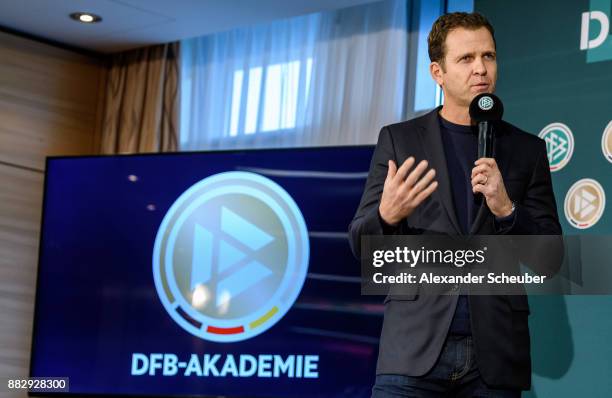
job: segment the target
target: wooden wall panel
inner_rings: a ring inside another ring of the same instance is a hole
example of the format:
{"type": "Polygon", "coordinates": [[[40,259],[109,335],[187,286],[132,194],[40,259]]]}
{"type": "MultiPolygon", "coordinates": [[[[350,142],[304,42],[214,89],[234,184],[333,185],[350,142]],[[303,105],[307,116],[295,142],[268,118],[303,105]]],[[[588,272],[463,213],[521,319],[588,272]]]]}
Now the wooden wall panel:
{"type": "MultiPolygon", "coordinates": [[[[104,70],[100,60],[37,42],[0,32],[0,380],[7,377],[24,377],[28,376],[38,252],[39,231],[41,218],[45,157],[51,155],[78,155],[95,153],[98,147],[102,98],[104,87],[104,70]]],[[[8,392],[0,385],[0,397],[27,397],[26,392],[8,392]]]]}
{"type": "Polygon", "coordinates": [[[0,181],[2,185],[0,192],[0,377],[15,377],[27,375],[29,363],[30,348],[34,301],[39,234],[43,184],[43,175],[38,172],[26,170],[0,164],[0,181]]]}
{"type": "Polygon", "coordinates": [[[94,140],[97,118],[99,84],[102,74],[99,60],[0,32],[0,121],[0,162],[8,163],[43,170],[45,156],[57,155],[89,154],[94,152],[96,144],[94,140]]]}

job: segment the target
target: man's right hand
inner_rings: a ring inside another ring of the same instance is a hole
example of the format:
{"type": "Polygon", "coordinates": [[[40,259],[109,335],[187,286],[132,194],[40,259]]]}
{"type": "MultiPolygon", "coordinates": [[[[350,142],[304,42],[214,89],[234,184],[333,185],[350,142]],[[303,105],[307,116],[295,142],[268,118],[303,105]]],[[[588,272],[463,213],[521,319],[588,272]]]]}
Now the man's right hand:
{"type": "Polygon", "coordinates": [[[388,165],[388,170],[379,207],[379,213],[383,220],[388,224],[393,226],[398,224],[401,220],[407,217],[436,189],[438,185],[437,181],[432,181],[435,176],[435,169],[430,169],[423,177],[422,175],[428,165],[427,161],[423,160],[409,173],[415,162],[414,157],[409,157],[398,169],[394,161],[389,160],[388,165]]]}

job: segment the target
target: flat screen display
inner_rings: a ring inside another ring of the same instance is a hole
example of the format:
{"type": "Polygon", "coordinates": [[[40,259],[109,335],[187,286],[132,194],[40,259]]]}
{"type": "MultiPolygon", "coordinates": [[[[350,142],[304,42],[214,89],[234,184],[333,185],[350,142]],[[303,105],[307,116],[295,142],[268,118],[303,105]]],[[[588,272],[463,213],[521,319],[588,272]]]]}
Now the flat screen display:
{"type": "Polygon", "coordinates": [[[381,297],[360,296],[360,265],[350,252],[346,230],[358,205],[374,148],[369,146],[80,157],[55,157],[47,160],[31,363],[31,377],[69,377],[69,395],[209,396],[250,397],[368,397],[373,385],[383,307],[381,297]]]}

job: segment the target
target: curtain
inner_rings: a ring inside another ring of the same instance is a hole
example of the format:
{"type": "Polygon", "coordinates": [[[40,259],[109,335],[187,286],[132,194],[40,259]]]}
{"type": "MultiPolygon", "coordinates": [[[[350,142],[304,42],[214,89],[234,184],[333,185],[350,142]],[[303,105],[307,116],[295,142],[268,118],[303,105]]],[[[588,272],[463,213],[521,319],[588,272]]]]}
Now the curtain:
{"type": "Polygon", "coordinates": [[[408,53],[408,0],[386,0],[348,8],[280,20],[264,25],[240,29],[182,41],[181,120],[181,149],[192,150],[233,148],[374,144],[383,125],[402,120],[404,113],[405,78],[408,53]]]}
{"type": "Polygon", "coordinates": [[[108,71],[101,134],[101,152],[105,154],[174,151],[178,149],[179,93],[179,52],[180,44],[176,42],[134,50],[112,55],[108,71]]]}

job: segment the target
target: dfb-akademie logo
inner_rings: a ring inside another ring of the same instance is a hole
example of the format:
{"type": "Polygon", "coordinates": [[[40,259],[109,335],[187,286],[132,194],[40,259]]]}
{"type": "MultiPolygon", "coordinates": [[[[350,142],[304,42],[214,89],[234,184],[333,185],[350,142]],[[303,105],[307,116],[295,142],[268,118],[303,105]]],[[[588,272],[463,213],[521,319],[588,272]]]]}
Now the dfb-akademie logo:
{"type": "Polygon", "coordinates": [[[541,138],[546,142],[547,154],[551,173],[552,172],[559,171],[569,162],[572,156],[574,147],[574,137],[569,127],[562,123],[551,123],[542,129],[538,135],[541,138]]]}
{"type": "Polygon", "coordinates": [[[608,161],[612,163],[612,120],[607,125],[602,135],[602,142],[601,140],[602,151],[605,157],[608,161]]]}
{"type": "Polygon", "coordinates": [[[187,189],[173,204],[163,219],[156,237],[153,256],[153,274],[157,292],[166,310],[175,322],[188,332],[203,339],[218,342],[235,342],[253,337],[267,330],[282,318],[294,303],[302,288],[307,272],[309,256],[309,241],[305,221],[296,203],[282,187],[268,178],[249,172],[225,172],[205,178],[187,189]]]}
{"type": "Polygon", "coordinates": [[[605,207],[605,193],[602,186],[596,181],[592,179],[586,178],[578,181],[571,186],[566,195],[564,203],[564,209],[566,217],[572,226],[578,229],[585,229],[591,227],[597,223],[603,214],[605,207]]]}

